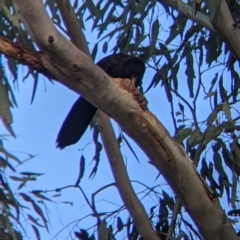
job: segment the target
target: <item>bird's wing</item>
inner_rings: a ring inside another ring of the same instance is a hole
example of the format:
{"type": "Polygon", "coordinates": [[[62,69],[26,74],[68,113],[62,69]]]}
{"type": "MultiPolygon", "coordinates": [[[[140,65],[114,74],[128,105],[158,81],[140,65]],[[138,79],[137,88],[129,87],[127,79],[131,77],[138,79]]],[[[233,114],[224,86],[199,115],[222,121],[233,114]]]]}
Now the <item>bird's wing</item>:
{"type": "Polygon", "coordinates": [[[121,54],[113,54],[104,58],[103,58],[98,62],[95,64],[97,65],[109,75],[109,76],[114,77],[121,77],[121,74],[123,74],[124,70],[123,68],[121,73],[120,73],[113,72],[117,69],[123,66],[124,62],[130,57],[129,55],[120,53],[121,54]]]}

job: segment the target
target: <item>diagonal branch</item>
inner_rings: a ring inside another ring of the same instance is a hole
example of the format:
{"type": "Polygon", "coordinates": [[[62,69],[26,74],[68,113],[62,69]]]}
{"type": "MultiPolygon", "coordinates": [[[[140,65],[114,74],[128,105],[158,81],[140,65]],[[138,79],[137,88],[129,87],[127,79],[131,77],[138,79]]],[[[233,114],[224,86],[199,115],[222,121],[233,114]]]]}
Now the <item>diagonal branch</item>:
{"type": "Polygon", "coordinates": [[[240,39],[240,31],[232,16],[228,6],[225,0],[219,0],[219,7],[217,12],[216,9],[211,9],[210,7],[210,13],[212,25],[213,25],[217,32],[223,39],[227,44],[230,49],[238,60],[240,59],[240,43],[239,45],[240,39]]]}
{"type": "Polygon", "coordinates": [[[68,35],[70,38],[73,44],[80,50],[86,54],[90,57],[92,57],[91,56],[87,43],[86,39],[83,33],[82,28],[73,10],[73,9],[68,0],[56,0],[57,5],[62,17],[62,19],[66,28],[68,35]]]}
{"type": "Polygon", "coordinates": [[[209,16],[206,15],[198,11],[196,12],[198,13],[194,14],[194,10],[190,5],[186,3],[181,0],[175,1],[177,0],[159,0],[157,1],[167,6],[171,6],[174,9],[178,11],[185,16],[198,24],[206,28],[211,31],[216,33],[216,32],[209,19],[209,16]]]}
{"type": "MultiPolygon", "coordinates": [[[[158,240],[159,238],[155,231],[152,229],[151,223],[145,210],[143,206],[137,197],[131,184],[125,167],[123,158],[120,151],[118,143],[115,136],[113,128],[110,121],[109,117],[102,112],[97,110],[97,115],[96,117],[98,125],[99,130],[100,130],[105,150],[116,182],[117,188],[123,201],[131,216],[137,228],[139,233],[149,239],[154,239],[158,240]]],[[[68,33],[73,42],[79,49],[85,53],[90,56],[85,37],[83,33],[79,22],[68,0],[56,0],[59,9],[61,14],[68,33]]]]}
{"type": "Polygon", "coordinates": [[[4,37],[0,36],[0,52],[6,56],[14,59],[19,62],[19,63],[27,66],[35,70],[49,78],[53,78],[53,74],[51,73],[55,72],[55,69],[52,64],[51,64],[42,56],[41,52],[34,52],[23,46],[17,43],[14,43],[10,40],[4,37]]]}

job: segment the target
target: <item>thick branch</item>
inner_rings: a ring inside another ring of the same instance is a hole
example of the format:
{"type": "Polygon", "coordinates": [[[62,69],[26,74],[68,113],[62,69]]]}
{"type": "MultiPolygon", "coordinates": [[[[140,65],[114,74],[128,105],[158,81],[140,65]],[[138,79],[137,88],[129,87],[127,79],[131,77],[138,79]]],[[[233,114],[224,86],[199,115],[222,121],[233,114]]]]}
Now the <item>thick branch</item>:
{"type": "MultiPolygon", "coordinates": [[[[131,184],[125,167],[123,158],[120,151],[118,143],[115,136],[113,128],[110,121],[109,117],[102,112],[101,111],[97,111],[96,117],[99,129],[101,133],[102,138],[105,150],[116,182],[117,188],[123,201],[131,216],[137,228],[139,233],[147,239],[154,239],[158,240],[159,238],[155,231],[153,229],[151,223],[145,210],[143,206],[137,197],[131,184]]],[[[59,9],[63,19],[65,25],[74,45],[78,47],[82,51],[90,56],[86,41],[84,36],[79,22],[68,0],[56,0],[59,9]]]]}
{"type": "MultiPolygon", "coordinates": [[[[228,45],[231,50],[238,59],[240,59],[240,43],[239,45],[240,39],[240,31],[237,25],[233,19],[228,6],[225,0],[220,0],[220,4],[219,9],[215,14],[215,15],[211,21],[218,34],[219,34],[228,45]]],[[[211,10],[215,12],[215,9],[211,10]]]]}
{"type": "Polygon", "coordinates": [[[15,8],[23,21],[28,31],[35,40],[40,49],[44,51],[43,55],[60,73],[54,72],[54,78],[66,86],[79,93],[90,102],[116,120],[125,132],[136,141],[136,142],[149,158],[152,164],[160,171],[186,208],[205,239],[223,240],[228,239],[234,240],[238,238],[232,226],[224,212],[221,208],[218,200],[209,189],[198,173],[193,163],[188,157],[181,147],[170,137],[168,133],[159,121],[149,111],[142,108],[136,100],[134,94],[123,89],[124,81],[120,79],[111,80],[101,69],[94,65],[91,59],[81,52],[54,28],[51,20],[48,16],[44,7],[40,0],[14,0],[15,8]]]}
{"type": "Polygon", "coordinates": [[[9,57],[13,58],[19,62],[20,63],[29,66],[35,70],[44,74],[49,77],[51,77],[49,73],[46,71],[45,67],[41,64],[42,60],[41,58],[41,54],[37,52],[35,53],[27,48],[24,47],[18,44],[15,44],[10,40],[6,38],[0,36],[0,49],[1,53],[9,57]]]}
{"type": "Polygon", "coordinates": [[[167,6],[171,6],[174,9],[178,11],[185,16],[190,19],[202,26],[213,32],[216,32],[210,21],[209,16],[208,16],[198,11],[195,15],[193,8],[189,5],[180,0],[176,1],[177,0],[157,0],[161,3],[162,3],[167,6]]]}
{"type": "Polygon", "coordinates": [[[54,77],[59,71],[55,69],[55,67],[46,59],[42,56],[41,52],[34,52],[17,43],[14,43],[10,40],[4,37],[0,36],[0,52],[6,56],[14,59],[20,63],[29,67],[43,74],[47,77],[50,78],[54,78],[54,77]]]}
{"type": "Polygon", "coordinates": [[[83,33],[82,28],[73,10],[71,4],[70,6],[69,0],[56,0],[56,2],[60,11],[63,21],[66,27],[67,32],[73,44],[80,50],[86,54],[90,57],[92,57],[91,56],[85,37],[83,33]]]}

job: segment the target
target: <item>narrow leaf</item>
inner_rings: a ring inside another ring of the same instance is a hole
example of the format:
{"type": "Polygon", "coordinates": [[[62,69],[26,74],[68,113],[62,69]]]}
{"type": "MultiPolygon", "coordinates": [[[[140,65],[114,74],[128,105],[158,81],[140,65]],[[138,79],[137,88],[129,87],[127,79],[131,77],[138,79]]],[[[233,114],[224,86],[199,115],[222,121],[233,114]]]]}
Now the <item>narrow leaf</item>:
{"type": "Polygon", "coordinates": [[[128,141],[127,138],[126,139],[123,133],[122,135],[123,139],[126,143],[132,153],[138,162],[140,162],[135,152],[128,141]]]}
{"type": "Polygon", "coordinates": [[[33,225],[31,225],[35,234],[37,240],[38,240],[42,239],[40,238],[40,234],[37,227],[33,225]]]}

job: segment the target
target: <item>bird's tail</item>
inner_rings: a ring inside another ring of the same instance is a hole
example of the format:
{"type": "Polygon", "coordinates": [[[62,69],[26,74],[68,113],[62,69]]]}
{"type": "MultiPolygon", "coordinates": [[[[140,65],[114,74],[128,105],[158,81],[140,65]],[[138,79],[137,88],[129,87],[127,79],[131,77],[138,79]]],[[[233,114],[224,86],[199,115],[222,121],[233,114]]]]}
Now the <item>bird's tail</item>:
{"type": "Polygon", "coordinates": [[[95,107],[82,97],[79,97],[72,107],[63,123],[59,132],[58,135],[56,142],[57,143],[57,147],[61,149],[65,148],[65,147],[76,143],[81,138],[84,133],[97,110],[95,107]]]}

